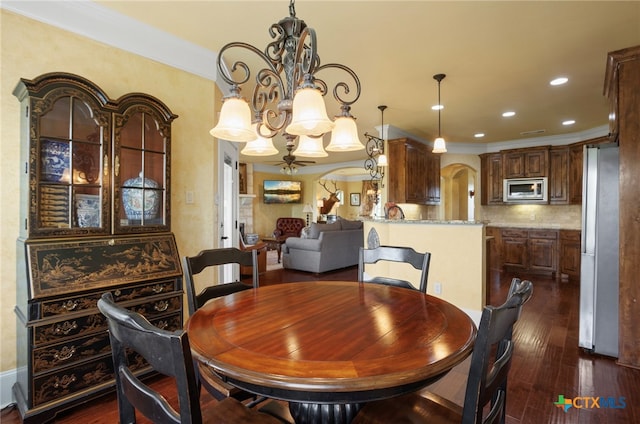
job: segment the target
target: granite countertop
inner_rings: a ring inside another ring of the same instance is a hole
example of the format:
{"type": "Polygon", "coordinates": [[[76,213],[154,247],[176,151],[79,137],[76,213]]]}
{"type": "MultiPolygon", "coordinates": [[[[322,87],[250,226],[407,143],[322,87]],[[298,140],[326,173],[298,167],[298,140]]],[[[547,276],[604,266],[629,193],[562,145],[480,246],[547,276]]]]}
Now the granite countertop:
{"type": "Polygon", "coordinates": [[[543,229],[568,230],[576,230],[580,231],[582,229],[580,227],[573,224],[556,224],[536,222],[526,223],[514,223],[492,222],[486,222],[486,225],[491,227],[506,228],[520,228],[543,229]]]}
{"type": "Polygon", "coordinates": [[[373,218],[365,218],[361,220],[365,222],[380,223],[406,224],[449,225],[483,225],[487,223],[480,221],[474,221],[452,220],[435,220],[413,219],[395,219],[373,218]]]}

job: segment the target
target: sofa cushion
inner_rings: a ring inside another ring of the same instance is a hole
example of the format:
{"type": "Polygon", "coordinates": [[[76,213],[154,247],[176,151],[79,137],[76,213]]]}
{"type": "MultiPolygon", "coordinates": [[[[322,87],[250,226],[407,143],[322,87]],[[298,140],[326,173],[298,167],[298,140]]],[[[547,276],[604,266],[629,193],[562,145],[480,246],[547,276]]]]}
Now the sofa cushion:
{"type": "Polygon", "coordinates": [[[341,230],[341,226],[339,222],[335,222],[330,224],[324,224],[312,223],[309,230],[308,235],[309,238],[316,239],[318,238],[321,232],[328,231],[337,231],[341,230]]]}
{"type": "Polygon", "coordinates": [[[300,234],[300,238],[305,239],[310,238],[309,235],[310,227],[305,227],[301,230],[300,234]]]}
{"type": "Polygon", "coordinates": [[[343,230],[348,230],[359,229],[363,228],[363,222],[361,221],[355,221],[344,219],[340,219],[338,222],[340,223],[342,231],[343,230]]]}

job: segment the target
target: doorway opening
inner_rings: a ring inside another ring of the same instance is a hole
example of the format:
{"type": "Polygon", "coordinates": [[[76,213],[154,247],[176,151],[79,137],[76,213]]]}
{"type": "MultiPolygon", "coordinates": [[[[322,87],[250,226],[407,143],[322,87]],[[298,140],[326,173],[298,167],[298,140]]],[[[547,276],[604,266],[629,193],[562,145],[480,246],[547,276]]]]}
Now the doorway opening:
{"type": "Polygon", "coordinates": [[[476,201],[475,188],[477,185],[477,171],[465,164],[455,163],[447,166],[441,169],[441,186],[443,201],[444,220],[456,220],[471,221],[475,220],[476,201]]]}

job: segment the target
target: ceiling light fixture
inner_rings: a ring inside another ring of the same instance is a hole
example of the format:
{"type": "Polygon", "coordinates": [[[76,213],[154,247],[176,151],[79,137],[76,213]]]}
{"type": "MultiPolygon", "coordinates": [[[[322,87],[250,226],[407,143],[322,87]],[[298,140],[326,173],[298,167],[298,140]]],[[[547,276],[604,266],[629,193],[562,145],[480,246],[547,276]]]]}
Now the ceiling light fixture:
{"type": "Polygon", "coordinates": [[[516,115],[517,114],[513,111],[507,111],[502,114],[503,117],[512,117],[516,115]]]}
{"type": "MultiPolygon", "coordinates": [[[[357,101],[361,92],[360,81],[354,71],[344,65],[335,63],[322,64],[317,53],[316,32],[295,16],[295,0],[291,0],[289,6],[289,16],[272,25],[269,31],[273,39],[263,52],[249,44],[241,42],[231,42],[222,47],[217,58],[218,75],[230,86],[230,94],[224,98],[218,123],[209,133],[215,137],[236,142],[255,142],[259,136],[270,140],[281,131],[286,141],[287,157],[296,158],[290,154],[298,136],[311,136],[322,142],[322,135],[332,131],[331,142],[326,149],[330,151],[349,151],[363,149],[365,145],[359,140],[355,119],[350,113],[351,105],[357,101]],[[264,67],[255,72],[255,83],[250,103],[240,95],[241,87],[251,79],[251,70],[245,61],[233,59],[229,69],[223,59],[229,50],[247,50],[259,58],[264,67]],[[341,111],[334,121],[328,118],[323,97],[328,91],[328,84],[316,75],[326,69],[344,71],[351,80],[351,85],[343,81],[336,83],[332,90],[333,98],[339,103],[341,111]],[[259,119],[251,123],[251,113],[259,119]]],[[[311,151],[303,149],[295,151],[302,156],[311,151]]],[[[246,154],[252,155],[255,150],[249,148],[246,154]]]]}
{"type": "Polygon", "coordinates": [[[566,120],[562,122],[562,125],[567,126],[575,124],[576,121],[574,120],[566,120]]]}
{"type": "Polygon", "coordinates": [[[553,86],[556,86],[564,84],[568,82],[568,78],[564,77],[559,77],[552,80],[551,80],[549,84],[553,86]]]}
{"type": "Polygon", "coordinates": [[[443,153],[447,152],[445,141],[441,134],[441,111],[443,108],[441,101],[440,92],[440,88],[441,82],[446,76],[446,74],[437,74],[432,77],[438,82],[438,135],[439,136],[435,139],[432,153],[443,153]]]}
{"type": "Polygon", "coordinates": [[[364,163],[364,169],[369,171],[371,176],[372,184],[375,189],[376,199],[378,198],[378,185],[383,188],[383,180],[385,173],[385,168],[388,164],[387,158],[384,152],[385,144],[384,129],[384,112],[388,106],[379,104],[378,108],[381,113],[381,126],[380,133],[381,137],[378,137],[365,133],[367,140],[365,147],[365,150],[368,156],[364,163]]]}

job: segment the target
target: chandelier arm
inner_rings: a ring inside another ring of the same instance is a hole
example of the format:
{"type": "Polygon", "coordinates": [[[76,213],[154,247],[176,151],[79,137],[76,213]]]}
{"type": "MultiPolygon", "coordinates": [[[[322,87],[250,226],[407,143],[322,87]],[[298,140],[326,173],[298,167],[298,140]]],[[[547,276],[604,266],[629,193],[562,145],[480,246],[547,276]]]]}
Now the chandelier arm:
{"type": "MultiPolygon", "coordinates": [[[[361,83],[356,73],[350,68],[344,65],[336,63],[329,63],[318,67],[315,72],[314,77],[323,70],[332,69],[337,69],[346,72],[353,80],[355,91],[353,99],[349,101],[342,97],[339,93],[340,89],[342,90],[344,94],[351,94],[351,87],[345,82],[343,81],[336,83],[333,89],[333,96],[335,100],[346,106],[350,106],[359,99],[361,92],[361,83]]],[[[320,81],[324,84],[324,81],[320,81]]]]}
{"type": "Polygon", "coordinates": [[[300,68],[296,71],[301,74],[293,76],[299,78],[295,81],[300,82],[306,74],[314,75],[318,66],[320,65],[320,59],[317,53],[317,39],[315,30],[313,28],[305,27],[297,41],[295,57],[295,63],[300,65],[300,68]],[[307,44],[307,38],[309,38],[309,42],[307,44]]]}

